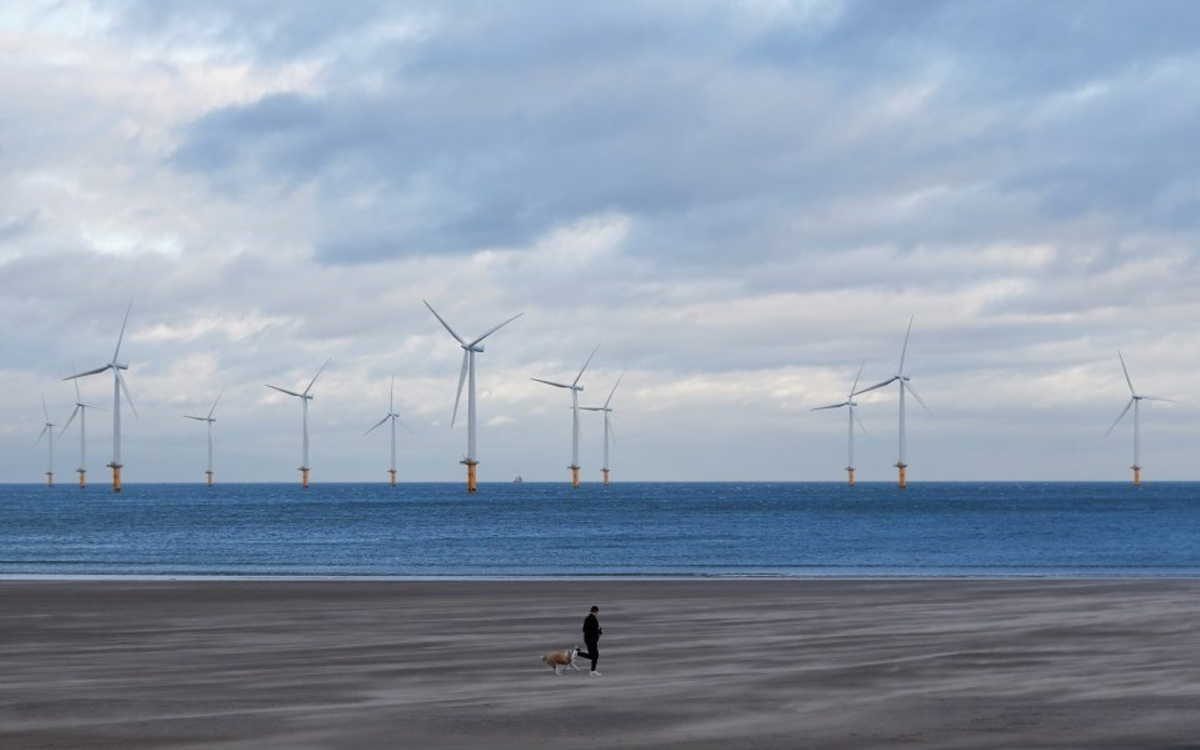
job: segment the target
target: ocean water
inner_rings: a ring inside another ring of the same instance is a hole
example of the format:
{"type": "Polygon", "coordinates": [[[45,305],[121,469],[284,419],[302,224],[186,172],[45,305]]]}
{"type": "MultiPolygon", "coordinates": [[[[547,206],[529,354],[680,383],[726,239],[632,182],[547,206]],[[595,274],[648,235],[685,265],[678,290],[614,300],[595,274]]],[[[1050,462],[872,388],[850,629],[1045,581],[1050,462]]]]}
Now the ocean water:
{"type": "Polygon", "coordinates": [[[98,484],[83,490],[74,486],[0,485],[0,575],[529,577],[534,576],[1200,576],[1200,483],[1151,483],[1139,488],[1117,483],[915,483],[903,492],[891,484],[789,483],[618,483],[606,488],[591,483],[573,491],[563,483],[485,484],[471,497],[460,484],[319,484],[306,491],[292,484],[226,484],[210,488],[189,484],[133,484],[117,496],[98,484]]]}

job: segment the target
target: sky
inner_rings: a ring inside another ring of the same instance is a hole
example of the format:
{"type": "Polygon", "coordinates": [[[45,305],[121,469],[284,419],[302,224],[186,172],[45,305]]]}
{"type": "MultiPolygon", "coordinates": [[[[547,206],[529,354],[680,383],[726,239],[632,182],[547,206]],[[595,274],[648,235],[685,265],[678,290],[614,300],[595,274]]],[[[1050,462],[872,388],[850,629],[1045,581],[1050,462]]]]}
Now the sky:
{"type": "MultiPolygon", "coordinates": [[[[1195,480],[1200,349],[1198,279],[1200,52],[1194,42],[1200,7],[1191,2],[850,2],[803,0],[571,3],[103,0],[27,0],[0,6],[0,313],[5,321],[0,372],[0,482],[40,482],[47,463],[41,396],[62,425],[76,397],[65,376],[109,361],[126,306],[133,301],[122,357],[138,416],[125,414],[125,481],[201,481],[205,427],[181,416],[205,412],[222,391],[215,427],[217,481],[297,481],[300,405],[263,385],[302,388],[327,358],[311,409],[313,481],[386,480],[387,434],[363,432],[386,413],[394,376],[401,481],[463,481],[464,424],[450,425],[461,351],[421,302],[426,298],[463,336],[474,336],[518,312],[524,316],[491,337],[478,360],[480,481],[568,480],[570,395],[529,379],[570,380],[596,345],[581,401],[601,403],[614,383],[614,480],[843,480],[846,461],[845,412],[810,409],[844,399],[861,364],[868,384],[895,374],[906,324],[914,318],[907,369],[929,409],[909,412],[909,480],[1128,480],[1133,425],[1104,434],[1130,396],[1116,354],[1123,351],[1138,391],[1179,400],[1143,410],[1145,479],[1195,480]]],[[[861,397],[858,479],[893,480],[898,396],[892,387],[861,397]]],[[[88,414],[89,478],[105,482],[111,447],[111,412],[88,414]]],[[[599,478],[601,419],[583,413],[583,478],[599,478]]],[[[59,442],[55,468],[63,482],[79,464],[78,421],[59,442]]],[[[84,400],[112,407],[108,375],[81,380],[84,400]]]]}

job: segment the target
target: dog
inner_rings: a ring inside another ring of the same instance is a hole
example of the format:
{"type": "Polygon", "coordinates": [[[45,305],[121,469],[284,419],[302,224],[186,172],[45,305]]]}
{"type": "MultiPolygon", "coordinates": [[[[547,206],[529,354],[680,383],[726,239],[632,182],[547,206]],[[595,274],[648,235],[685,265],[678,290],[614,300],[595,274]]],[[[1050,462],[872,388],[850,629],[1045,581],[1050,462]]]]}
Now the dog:
{"type": "Polygon", "coordinates": [[[553,669],[556,675],[561,675],[564,668],[569,667],[579,672],[579,668],[575,662],[579,651],[578,646],[574,646],[566,650],[558,650],[549,652],[542,656],[542,660],[544,664],[553,669]]]}

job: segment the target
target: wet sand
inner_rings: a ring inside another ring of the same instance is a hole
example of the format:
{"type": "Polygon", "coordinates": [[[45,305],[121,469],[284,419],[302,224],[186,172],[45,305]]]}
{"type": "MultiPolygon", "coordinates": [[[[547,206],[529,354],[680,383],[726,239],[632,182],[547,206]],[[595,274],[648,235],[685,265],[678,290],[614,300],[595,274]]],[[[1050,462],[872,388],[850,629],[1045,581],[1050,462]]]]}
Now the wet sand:
{"type": "Polygon", "coordinates": [[[1200,581],[913,581],[375,582],[0,582],[0,748],[595,748],[852,748],[883,747],[978,748],[1200,748],[1200,581]],[[593,602],[602,608],[601,678],[577,671],[557,678],[538,661],[541,652],[576,642],[582,618],[593,602]]]}

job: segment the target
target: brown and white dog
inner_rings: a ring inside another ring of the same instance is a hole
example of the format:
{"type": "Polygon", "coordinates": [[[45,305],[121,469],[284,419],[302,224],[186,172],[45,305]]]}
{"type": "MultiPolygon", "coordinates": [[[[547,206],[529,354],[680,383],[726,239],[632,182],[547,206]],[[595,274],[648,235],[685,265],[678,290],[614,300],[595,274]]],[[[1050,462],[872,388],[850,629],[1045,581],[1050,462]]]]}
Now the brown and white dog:
{"type": "Polygon", "coordinates": [[[566,650],[558,650],[549,652],[542,656],[543,663],[552,668],[556,675],[562,675],[561,670],[567,666],[579,672],[579,668],[575,662],[579,650],[576,645],[571,648],[566,650]]]}

